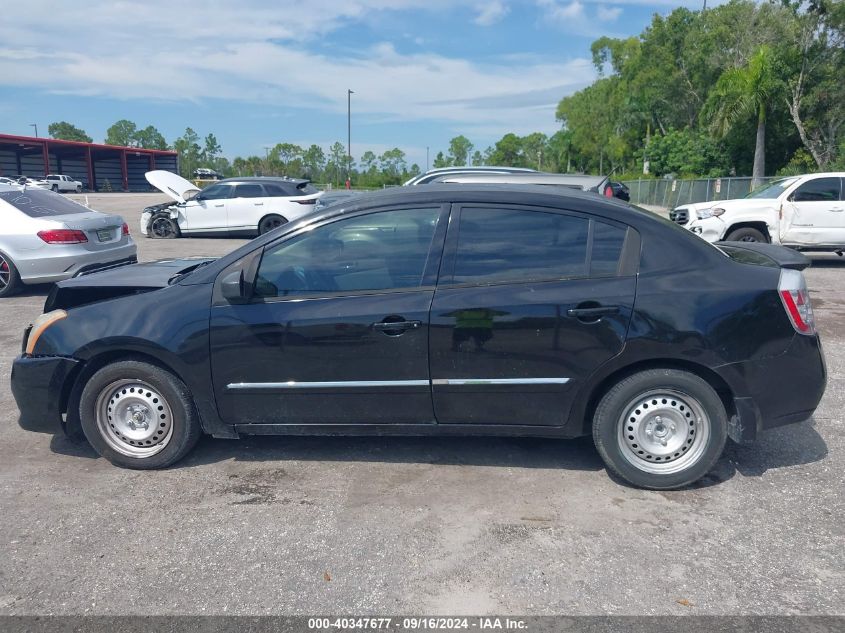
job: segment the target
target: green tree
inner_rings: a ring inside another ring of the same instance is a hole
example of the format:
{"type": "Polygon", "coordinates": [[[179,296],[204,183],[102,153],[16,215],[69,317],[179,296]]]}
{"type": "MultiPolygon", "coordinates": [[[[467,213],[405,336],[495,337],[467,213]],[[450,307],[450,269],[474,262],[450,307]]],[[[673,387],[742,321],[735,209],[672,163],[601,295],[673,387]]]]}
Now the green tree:
{"type": "Polygon", "coordinates": [[[150,125],[145,128],[135,131],[134,138],[135,145],[142,148],[164,150],[168,149],[168,145],[163,135],[154,126],[150,125]]]}
{"type": "Polygon", "coordinates": [[[92,138],[83,130],[65,121],[50,123],[48,127],[48,132],[51,137],[55,139],[86,142],[89,143],[93,142],[92,138]]]}
{"type": "Polygon", "coordinates": [[[437,153],[433,162],[433,168],[443,168],[451,166],[451,159],[447,159],[444,155],[442,151],[437,153]]]}
{"type": "Polygon", "coordinates": [[[315,180],[322,178],[326,163],[326,159],[324,151],[319,145],[311,144],[308,149],[304,151],[302,158],[303,163],[306,173],[310,179],[315,180]]]}
{"type": "Polygon", "coordinates": [[[201,156],[200,158],[202,162],[208,165],[212,165],[217,157],[222,152],[222,148],[213,133],[209,133],[204,140],[204,146],[201,152],[201,156]]]}
{"type": "Polygon", "coordinates": [[[199,137],[193,129],[188,127],[183,135],[174,141],[174,148],[178,155],[181,175],[187,178],[193,177],[194,170],[199,166],[201,155],[201,148],[199,144],[199,137]]]}
{"type": "Polygon", "coordinates": [[[744,67],[729,69],[720,76],[708,100],[708,108],[704,115],[711,119],[711,129],[723,139],[737,123],[752,116],[756,121],[756,138],[752,176],[752,186],[757,186],[765,175],[766,124],[771,102],[779,92],[783,85],[776,73],[776,63],[774,53],[771,47],[763,45],[744,67]]]}
{"type": "Polygon", "coordinates": [[[283,175],[300,175],[303,170],[303,164],[302,160],[305,150],[298,145],[286,142],[275,145],[270,152],[271,157],[277,162],[283,175]]]}
{"type": "Polygon", "coordinates": [[[468,160],[474,146],[465,136],[459,134],[459,136],[452,138],[449,144],[450,163],[455,166],[463,166],[468,164],[468,160]]]}
{"type": "Polygon", "coordinates": [[[482,154],[479,150],[475,150],[472,156],[472,166],[480,166],[484,164],[484,158],[482,154]]]}
{"type": "Polygon", "coordinates": [[[664,135],[657,135],[648,146],[648,156],[650,163],[650,172],[657,176],[672,174],[681,177],[715,177],[724,176],[729,173],[729,157],[720,143],[705,132],[686,129],[682,131],[671,131],[664,135]]]}
{"type": "Polygon", "coordinates": [[[486,163],[490,165],[519,167],[523,166],[522,141],[518,136],[512,133],[507,133],[496,143],[490,156],[486,163]]]}
{"type": "Polygon", "coordinates": [[[347,173],[345,168],[348,162],[345,146],[341,142],[337,141],[329,149],[329,158],[327,167],[327,171],[331,174],[335,187],[345,181],[347,173]]]}
{"type": "Polygon", "coordinates": [[[133,147],[137,146],[136,135],[137,131],[137,127],[135,123],[125,119],[118,121],[108,128],[106,133],[105,144],[118,146],[133,147]]]}
{"type": "Polygon", "coordinates": [[[394,148],[384,152],[379,158],[382,171],[388,180],[388,184],[400,184],[400,180],[406,169],[405,154],[400,148],[394,148]]]}

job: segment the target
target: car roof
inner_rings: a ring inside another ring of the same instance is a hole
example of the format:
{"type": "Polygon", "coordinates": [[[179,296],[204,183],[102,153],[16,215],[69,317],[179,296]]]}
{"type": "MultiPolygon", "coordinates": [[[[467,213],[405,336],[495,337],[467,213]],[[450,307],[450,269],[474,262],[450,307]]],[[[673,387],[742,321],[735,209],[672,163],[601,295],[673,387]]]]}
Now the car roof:
{"type": "Polygon", "coordinates": [[[439,182],[468,183],[494,183],[530,185],[558,185],[571,187],[576,186],[589,188],[598,186],[607,180],[605,176],[598,176],[578,174],[561,174],[537,172],[533,173],[487,174],[482,173],[476,174],[445,175],[438,179],[439,182]]]}
{"type": "Polygon", "coordinates": [[[259,183],[278,183],[295,184],[297,185],[311,182],[307,179],[297,179],[286,177],[268,177],[233,177],[217,181],[217,184],[259,183]]]}

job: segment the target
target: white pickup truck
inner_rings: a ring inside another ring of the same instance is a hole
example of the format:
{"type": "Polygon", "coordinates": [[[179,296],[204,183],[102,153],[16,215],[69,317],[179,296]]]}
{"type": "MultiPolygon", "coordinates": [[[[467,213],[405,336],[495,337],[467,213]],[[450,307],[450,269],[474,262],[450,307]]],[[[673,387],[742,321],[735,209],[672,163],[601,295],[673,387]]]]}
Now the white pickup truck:
{"type": "Polygon", "coordinates": [[[75,180],[68,176],[62,175],[49,174],[43,179],[48,182],[52,190],[58,192],[81,192],[83,187],[82,182],[75,180]]]}
{"type": "Polygon", "coordinates": [[[764,242],[782,245],[805,251],[833,251],[841,255],[845,249],[845,172],[803,175],[778,179],[740,199],[705,202],[678,206],[670,212],[670,219],[710,242],[727,241],[764,242]]]}

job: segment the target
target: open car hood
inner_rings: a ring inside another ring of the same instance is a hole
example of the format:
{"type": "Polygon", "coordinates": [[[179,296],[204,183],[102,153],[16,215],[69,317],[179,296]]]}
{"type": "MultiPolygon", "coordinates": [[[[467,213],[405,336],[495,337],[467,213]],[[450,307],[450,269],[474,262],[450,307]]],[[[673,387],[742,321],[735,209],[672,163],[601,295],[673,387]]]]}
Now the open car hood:
{"type": "Polygon", "coordinates": [[[191,193],[200,192],[200,188],[191,182],[174,173],[163,170],[153,170],[145,173],[145,177],[150,184],[172,198],[172,199],[183,204],[191,193]]]}
{"type": "Polygon", "coordinates": [[[56,283],[45,303],[44,312],[56,309],[67,309],[82,305],[133,294],[138,294],[167,287],[174,278],[214,260],[214,258],[185,258],[119,266],[111,269],[77,277],[56,283]]]}

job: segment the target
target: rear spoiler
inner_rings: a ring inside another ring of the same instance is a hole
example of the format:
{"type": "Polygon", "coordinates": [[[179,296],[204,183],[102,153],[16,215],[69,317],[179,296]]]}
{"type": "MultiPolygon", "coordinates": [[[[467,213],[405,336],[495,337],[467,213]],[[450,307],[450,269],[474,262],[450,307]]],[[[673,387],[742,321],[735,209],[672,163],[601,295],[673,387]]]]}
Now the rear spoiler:
{"type": "Polygon", "coordinates": [[[801,253],[792,249],[778,245],[755,242],[721,241],[713,244],[718,247],[725,247],[738,250],[743,250],[762,255],[772,260],[782,268],[792,269],[800,271],[805,269],[811,266],[811,260],[801,253]]]}

